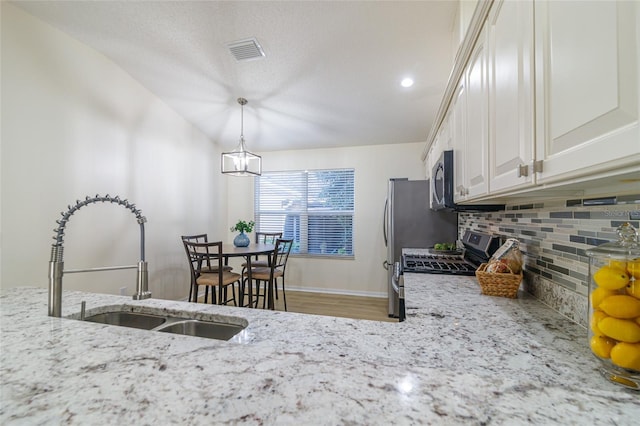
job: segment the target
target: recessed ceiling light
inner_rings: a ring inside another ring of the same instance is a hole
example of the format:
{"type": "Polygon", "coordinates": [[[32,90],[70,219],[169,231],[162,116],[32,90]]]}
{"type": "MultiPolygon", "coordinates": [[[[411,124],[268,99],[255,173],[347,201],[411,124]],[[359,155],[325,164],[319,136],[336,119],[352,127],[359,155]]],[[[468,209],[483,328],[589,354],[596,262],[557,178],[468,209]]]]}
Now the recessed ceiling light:
{"type": "Polygon", "coordinates": [[[401,81],[402,88],[403,87],[407,88],[410,87],[414,84],[414,80],[411,78],[407,78],[409,77],[405,78],[401,81]]]}

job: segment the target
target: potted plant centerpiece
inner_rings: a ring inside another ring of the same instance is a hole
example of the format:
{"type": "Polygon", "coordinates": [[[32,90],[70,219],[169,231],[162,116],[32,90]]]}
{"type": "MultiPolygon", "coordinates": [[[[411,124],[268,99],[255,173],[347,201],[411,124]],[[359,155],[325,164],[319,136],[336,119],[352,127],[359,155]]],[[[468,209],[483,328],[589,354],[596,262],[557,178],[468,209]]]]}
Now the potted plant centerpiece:
{"type": "Polygon", "coordinates": [[[252,221],[247,222],[240,219],[235,225],[236,226],[231,227],[231,231],[236,231],[241,232],[234,239],[233,243],[237,247],[246,247],[249,245],[250,241],[249,237],[245,233],[251,233],[256,222],[252,221]]]}

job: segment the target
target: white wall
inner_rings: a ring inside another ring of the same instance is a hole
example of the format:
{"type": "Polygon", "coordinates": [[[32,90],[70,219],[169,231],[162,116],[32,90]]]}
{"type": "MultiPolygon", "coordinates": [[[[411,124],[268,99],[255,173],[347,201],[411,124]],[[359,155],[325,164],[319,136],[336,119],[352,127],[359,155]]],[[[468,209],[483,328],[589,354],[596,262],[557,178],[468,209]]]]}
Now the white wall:
{"type": "MultiPolygon", "coordinates": [[[[206,231],[214,239],[232,240],[234,234],[228,229],[239,219],[253,218],[253,179],[222,176],[219,170],[219,148],[104,56],[6,2],[2,2],[1,128],[0,287],[31,286],[46,287],[50,249],[56,221],[69,204],[88,195],[103,194],[119,195],[135,203],[146,217],[146,249],[150,272],[150,287],[154,297],[173,299],[185,298],[189,289],[187,267],[179,235],[206,231]]],[[[389,177],[424,178],[424,167],[420,159],[423,143],[262,153],[266,171],[354,167],[356,175],[355,260],[332,260],[312,258],[292,258],[287,273],[288,287],[386,297],[385,273],[381,266],[386,254],[382,235],[382,213],[389,177]]],[[[65,235],[65,269],[137,263],[139,255],[139,227],[132,213],[119,206],[110,204],[86,206],[70,219],[65,235]]],[[[117,294],[123,286],[130,295],[135,289],[135,271],[64,275],[64,288],[117,294]]]]}
{"type": "MultiPolygon", "coordinates": [[[[186,297],[188,290],[187,262],[179,238],[180,234],[201,232],[222,235],[227,222],[225,209],[226,185],[219,171],[219,150],[212,142],[104,56],[9,4],[2,2],[2,53],[1,192],[1,287],[47,286],[48,265],[55,221],[70,203],[87,195],[104,194],[119,195],[135,203],[146,217],[146,250],[150,273],[150,288],[154,297],[175,299],[186,297]]],[[[135,264],[139,257],[139,227],[132,213],[119,206],[109,204],[86,206],[70,219],[65,238],[65,268],[75,268],[135,264]]],[[[63,289],[81,289],[117,294],[122,286],[129,295],[135,290],[135,270],[129,271],[65,275],[63,289]]]]}
{"type": "MultiPolygon", "coordinates": [[[[330,149],[285,151],[262,153],[264,171],[271,171],[340,168],[355,168],[354,260],[337,260],[297,257],[290,258],[287,268],[287,288],[386,297],[387,293],[386,271],[381,266],[386,257],[382,228],[384,203],[386,196],[388,179],[394,177],[406,177],[412,179],[424,179],[424,167],[420,157],[424,143],[384,145],[330,149]]],[[[253,208],[254,178],[235,178],[229,180],[228,227],[240,219],[248,220],[253,218],[253,208]]],[[[232,240],[234,233],[228,231],[228,240],[232,240]]]]}

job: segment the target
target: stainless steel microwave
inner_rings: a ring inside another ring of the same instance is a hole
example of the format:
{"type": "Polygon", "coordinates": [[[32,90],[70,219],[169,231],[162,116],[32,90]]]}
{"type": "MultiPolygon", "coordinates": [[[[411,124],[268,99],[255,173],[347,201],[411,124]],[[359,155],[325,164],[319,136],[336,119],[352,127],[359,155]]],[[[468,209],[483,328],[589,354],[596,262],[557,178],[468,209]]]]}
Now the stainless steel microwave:
{"type": "Polygon", "coordinates": [[[431,209],[436,210],[469,211],[495,211],[504,210],[505,206],[504,204],[461,205],[454,202],[454,150],[443,151],[437,162],[433,166],[431,178],[432,185],[431,192],[431,209]]]}

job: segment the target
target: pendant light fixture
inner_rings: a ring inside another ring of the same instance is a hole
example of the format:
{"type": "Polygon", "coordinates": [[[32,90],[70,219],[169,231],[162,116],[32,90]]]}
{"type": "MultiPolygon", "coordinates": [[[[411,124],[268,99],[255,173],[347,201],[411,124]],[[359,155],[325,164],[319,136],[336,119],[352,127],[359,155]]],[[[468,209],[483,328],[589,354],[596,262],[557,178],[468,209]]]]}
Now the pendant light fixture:
{"type": "Polygon", "coordinates": [[[252,153],[246,150],[243,132],[243,107],[249,102],[244,98],[238,98],[237,101],[241,106],[241,133],[239,143],[235,150],[228,152],[223,152],[221,157],[222,169],[222,173],[237,176],[260,176],[262,171],[262,160],[261,156],[252,153]]]}

